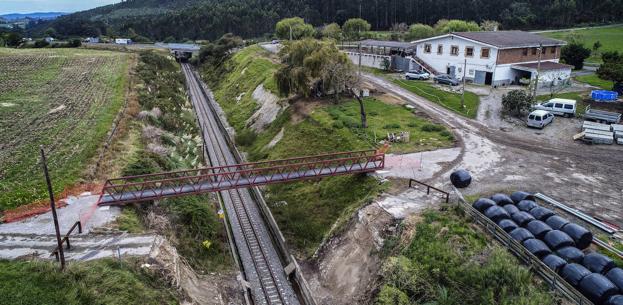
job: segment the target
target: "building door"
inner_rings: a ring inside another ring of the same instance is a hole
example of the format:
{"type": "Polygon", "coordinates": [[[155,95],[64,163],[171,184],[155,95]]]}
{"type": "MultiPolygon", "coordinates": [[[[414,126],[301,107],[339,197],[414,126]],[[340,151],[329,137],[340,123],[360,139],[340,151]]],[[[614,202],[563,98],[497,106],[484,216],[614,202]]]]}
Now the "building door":
{"type": "Polygon", "coordinates": [[[455,71],[456,67],[452,66],[451,66],[447,68],[447,74],[452,77],[455,78],[455,71]]]}
{"type": "Polygon", "coordinates": [[[484,71],[475,71],[475,75],[473,83],[474,82],[475,84],[479,84],[481,85],[485,83],[486,76],[486,72],[484,71]]]}
{"type": "Polygon", "coordinates": [[[486,72],[485,79],[485,84],[488,85],[492,85],[492,81],[493,73],[491,72],[486,72]]]}

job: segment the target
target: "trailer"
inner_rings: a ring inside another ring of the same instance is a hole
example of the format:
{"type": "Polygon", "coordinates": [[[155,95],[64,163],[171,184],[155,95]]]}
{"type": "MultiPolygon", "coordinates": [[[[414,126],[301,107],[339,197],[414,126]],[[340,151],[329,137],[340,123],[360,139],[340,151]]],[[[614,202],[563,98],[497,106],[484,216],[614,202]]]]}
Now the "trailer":
{"type": "Polygon", "coordinates": [[[587,107],[584,115],[584,119],[597,122],[602,122],[608,124],[618,124],[621,120],[621,114],[619,113],[600,110],[595,110],[588,106],[587,107]]]}
{"type": "Polygon", "coordinates": [[[582,128],[583,131],[587,129],[605,131],[611,131],[611,129],[610,125],[603,124],[589,121],[584,121],[582,128]]]}
{"type": "MultiPolygon", "coordinates": [[[[617,126],[613,128],[619,128],[623,129],[623,125],[609,125],[597,123],[589,121],[584,121],[582,125],[582,132],[578,134],[573,137],[574,140],[581,140],[588,143],[593,144],[606,144],[610,145],[614,143],[615,139],[615,133],[612,126],[617,126]]],[[[621,133],[622,138],[623,140],[623,130],[621,133]]]]}
{"type": "Polygon", "coordinates": [[[608,134],[594,133],[587,131],[585,131],[582,140],[588,143],[595,144],[605,144],[610,145],[614,143],[614,136],[612,132],[608,132],[608,134]]]}

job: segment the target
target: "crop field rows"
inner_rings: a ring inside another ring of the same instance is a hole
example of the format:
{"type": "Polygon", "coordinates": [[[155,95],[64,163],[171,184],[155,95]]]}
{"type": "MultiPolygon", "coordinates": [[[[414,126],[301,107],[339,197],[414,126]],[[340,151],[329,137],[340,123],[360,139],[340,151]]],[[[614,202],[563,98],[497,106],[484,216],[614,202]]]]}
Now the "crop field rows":
{"type": "Polygon", "coordinates": [[[73,50],[45,51],[40,52],[15,50],[7,51],[2,50],[0,56],[0,127],[3,131],[0,136],[0,211],[45,198],[45,192],[38,162],[38,146],[44,144],[49,155],[49,165],[52,177],[55,181],[55,192],[61,191],[65,187],[77,182],[110,128],[115,115],[123,104],[125,76],[127,71],[127,55],[110,52],[73,50]]]}

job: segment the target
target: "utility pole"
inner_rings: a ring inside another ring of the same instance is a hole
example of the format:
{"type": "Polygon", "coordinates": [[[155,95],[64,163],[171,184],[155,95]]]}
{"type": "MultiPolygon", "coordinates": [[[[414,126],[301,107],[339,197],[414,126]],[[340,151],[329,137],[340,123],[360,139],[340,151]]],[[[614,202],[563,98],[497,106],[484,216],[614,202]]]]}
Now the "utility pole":
{"type": "Polygon", "coordinates": [[[289,39],[291,42],[293,38],[292,35],[293,37],[292,31],[292,27],[290,24],[289,29],[289,39]]]}
{"type": "Polygon", "coordinates": [[[539,78],[540,72],[541,61],[542,53],[542,43],[540,43],[539,46],[538,51],[537,49],[538,53],[537,73],[535,78],[535,82],[533,90],[533,100],[536,100],[537,91],[539,78]]]}
{"type": "Polygon", "coordinates": [[[463,80],[462,78],[463,85],[461,99],[461,106],[463,110],[465,107],[464,98],[465,100],[465,93],[466,75],[466,68],[467,60],[466,57],[464,63],[463,76],[463,80]]]}
{"type": "Polygon", "coordinates": [[[361,70],[362,60],[361,47],[361,43],[359,43],[358,46],[358,77],[360,82],[361,76],[361,70]]]}
{"type": "Polygon", "coordinates": [[[49,195],[50,199],[50,205],[52,213],[56,235],[58,247],[58,252],[61,264],[61,270],[64,270],[65,266],[65,261],[64,252],[62,244],[59,225],[54,196],[53,190],[51,182],[49,175],[46,158],[43,146],[43,144],[40,148],[41,157],[43,169],[47,185],[49,195]]]}

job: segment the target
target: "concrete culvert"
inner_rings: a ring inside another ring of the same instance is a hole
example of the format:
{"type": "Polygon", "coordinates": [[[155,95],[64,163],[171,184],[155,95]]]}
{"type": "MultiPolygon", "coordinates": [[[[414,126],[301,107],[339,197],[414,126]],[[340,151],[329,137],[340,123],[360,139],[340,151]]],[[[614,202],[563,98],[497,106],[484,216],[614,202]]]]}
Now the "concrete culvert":
{"type": "Polygon", "coordinates": [[[497,223],[501,220],[504,219],[510,219],[510,215],[508,213],[505,209],[501,207],[496,205],[497,206],[492,206],[485,211],[485,216],[493,221],[497,223]]]}
{"type": "Polygon", "coordinates": [[[592,252],[594,253],[587,254],[584,258],[581,264],[591,271],[596,273],[605,274],[612,269],[616,267],[614,262],[611,258],[596,252],[592,252]]]}
{"type": "Polygon", "coordinates": [[[529,213],[534,216],[537,220],[545,221],[550,217],[555,215],[555,213],[551,210],[547,208],[539,206],[532,209],[531,209],[529,213]]]}
{"type": "Polygon", "coordinates": [[[552,231],[551,227],[550,227],[545,223],[541,221],[537,220],[532,220],[534,221],[531,221],[525,226],[535,237],[539,239],[543,239],[548,232],[552,231]]]}
{"type": "Polygon", "coordinates": [[[491,207],[496,205],[495,202],[490,199],[486,198],[480,198],[473,203],[472,207],[473,207],[477,210],[482,213],[491,207]]]}
{"type": "Polygon", "coordinates": [[[612,269],[606,273],[606,277],[618,287],[622,294],[623,292],[623,269],[617,267],[612,269]]]}
{"type": "Polygon", "coordinates": [[[556,255],[552,254],[545,256],[542,260],[544,264],[545,264],[551,269],[557,273],[561,273],[560,272],[567,264],[567,262],[562,258],[556,255]]]}
{"type": "Polygon", "coordinates": [[[518,228],[514,230],[510,232],[510,234],[512,238],[521,243],[522,243],[526,240],[535,238],[534,237],[534,235],[524,228],[518,228]]]}
{"type": "Polygon", "coordinates": [[[503,219],[498,222],[498,226],[500,226],[505,232],[509,233],[518,228],[518,225],[513,221],[509,219],[503,219]]]}
{"type": "Polygon", "coordinates": [[[584,277],[580,282],[579,288],[582,293],[590,300],[596,305],[603,304],[611,297],[618,293],[617,287],[604,276],[595,272],[584,277]]]}
{"type": "Polygon", "coordinates": [[[536,199],[535,198],[532,194],[522,191],[515,191],[517,192],[513,192],[510,197],[516,205],[517,204],[523,200],[529,200],[533,201],[536,199]]]}
{"type": "Polygon", "coordinates": [[[593,273],[581,265],[574,263],[569,263],[563,267],[560,273],[563,278],[570,284],[575,287],[579,287],[580,281],[585,277],[593,273]]]}
{"type": "Polygon", "coordinates": [[[526,212],[521,211],[512,215],[512,220],[519,225],[522,226],[522,227],[527,225],[527,224],[535,219],[532,215],[526,212]]]}
{"type": "Polygon", "coordinates": [[[460,188],[464,188],[468,187],[471,183],[472,179],[471,174],[467,171],[463,169],[459,169],[451,174],[450,177],[451,182],[455,187],[460,188]]]}
{"type": "Polygon", "coordinates": [[[526,240],[522,243],[527,250],[531,253],[540,258],[542,258],[550,254],[551,254],[551,250],[549,248],[545,243],[540,240],[536,239],[532,238],[534,239],[528,239],[526,240]]]}
{"type": "Polygon", "coordinates": [[[556,252],[557,255],[564,259],[569,263],[576,263],[581,264],[584,258],[584,253],[579,249],[575,247],[565,247],[558,249],[556,252]]]}
{"type": "Polygon", "coordinates": [[[489,198],[494,201],[498,205],[503,206],[511,204],[514,204],[513,200],[507,195],[506,194],[498,193],[499,194],[495,194],[489,198]]]}
{"type": "Polygon", "coordinates": [[[569,221],[557,215],[556,215],[549,217],[545,222],[551,227],[555,230],[561,230],[565,225],[569,223],[569,221]]]}
{"type": "Polygon", "coordinates": [[[506,205],[502,207],[511,215],[511,216],[516,213],[520,212],[518,208],[514,205],[506,205]]]}
{"type": "Polygon", "coordinates": [[[518,209],[522,211],[528,212],[534,208],[538,207],[538,204],[537,206],[536,202],[529,200],[521,200],[517,205],[518,209]]]}
{"type": "Polygon", "coordinates": [[[593,239],[592,233],[583,227],[573,223],[569,223],[562,228],[562,231],[568,234],[572,238],[573,238],[576,245],[579,249],[585,249],[590,246],[593,239]]]}
{"type": "Polygon", "coordinates": [[[546,233],[543,239],[548,246],[553,250],[557,250],[565,247],[574,246],[575,244],[572,238],[565,233],[561,231],[557,230],[553,230],[546,233]]]}
{"type": "Polygon", "coordinates": [[[623,295],[616,295],[611,297],[610,297],[608,301],[604,304],[607,305],[623,305],[623,295]]]}

